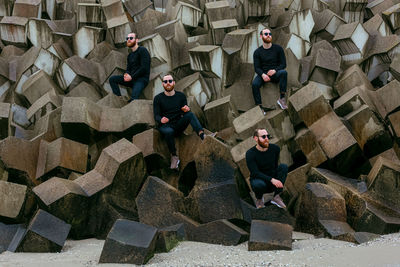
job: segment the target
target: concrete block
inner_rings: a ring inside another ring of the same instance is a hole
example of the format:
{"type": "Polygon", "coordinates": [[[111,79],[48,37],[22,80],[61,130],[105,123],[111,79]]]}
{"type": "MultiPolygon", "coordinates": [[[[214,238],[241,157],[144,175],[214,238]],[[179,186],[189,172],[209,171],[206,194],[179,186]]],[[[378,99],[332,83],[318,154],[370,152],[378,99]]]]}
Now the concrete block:
{"type": "Polygon", "coordinates": [[[37,47],[42,47],[40,48],[46,49],[48,48],[56,41],[54,37],[53,32],[57,32],[57,26],[54,22],[50,20],[40,19],[41,14],[40,16],[35,19],[31,17],[28,23],[28,37],[32,44],[37,47]]]}
{"type": "Polygon", "coordinates": [[[157,235],[156,248],[156,252],[168,252],[176,246],[177,246],[179,242],[184,240],[185,238],[185,231],[184,226],[181,222],[181,224],[178,224],[158,229],[157,235]]]}
{"type": "Polygon", "coordinates": [[[256,106],[233,120],[233,126],[237,134],[239,139],[244,140],[248,138],[248,137],[252,137],[254,130],[258,128],[266,128],[269,132],[273,130],[260,108],[256,106]]]}
{"type": "Polygon", "coordinates": [[[249,251],[270,250],[292,250],[292,234],[293,228],[287,224],[283,224],[274,222],[270,222],[258,220],[253,220],[251,224],[250,239],[249,237],[248,249],[249,251]]]}
{"type": "Polygon", "coordinates": [[[4,16],[0,22],[0,29],[1,41],[6,44],[15,45],[21,47],[27,47],[27,32],[26,30],[28,22],[28,18],[12,16],[4,16]]]}
{"type": "Polygon", "coordinates": [[[194,96],[199,105],[203,108],[210,100],[212,97],[212,92],[203,77],[199,72],[197,72],[193,74],[185,77],[177,82],[176,81],[175,90],[179,91],[184,92],[186,96],[194,96]]]}
{"type": "Polygon", "coordinates": [[[325,153],[322,149],[317,140],[314,134],[308,129],[303,128],[297,132],[295,139],[296,142],[299,146],[303,153],[306,157],[308,163],[315,167],[321,164],[327,160],[325,153]]]}
{"type": "Polygon", "coordinates": [[[156,242],[157,232],[157,228],[134,221],[124,220],[117,220],[107,237],[98,263],[127,263],[140,265],[144,264],[153,256],[156,242]]]}
{"type": "Polygon", "coordinates": [[[31,192],[27,186],[9,182],[4,181],[0,181],[0,196],[1,200],[0,209],[0,217],[4,222],[21,223],[27,222],[32,214],[35,202],[31,192]]]}
{"type": "Polygon", "coordinates": [[[210,102],[204,107],[204,112],[207,119],[207,123],[208,129],[215,132],[216,131],[224,129],[232,126],[233,121],[238,112],[230,100],[230,96],[226,96],[226,97],[210,102]]]}

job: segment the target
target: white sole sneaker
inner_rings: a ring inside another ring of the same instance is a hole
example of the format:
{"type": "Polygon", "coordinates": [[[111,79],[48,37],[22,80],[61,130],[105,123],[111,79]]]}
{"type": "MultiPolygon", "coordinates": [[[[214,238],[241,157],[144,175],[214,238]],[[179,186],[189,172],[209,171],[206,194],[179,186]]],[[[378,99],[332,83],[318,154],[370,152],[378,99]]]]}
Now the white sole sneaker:
{"type": "Polygon", "coordinates": [[[283,207],[276,202],[272,200],[271,199],[270,203],[275,205],[280,208],[286,208],[284,207],[283,207]]]}

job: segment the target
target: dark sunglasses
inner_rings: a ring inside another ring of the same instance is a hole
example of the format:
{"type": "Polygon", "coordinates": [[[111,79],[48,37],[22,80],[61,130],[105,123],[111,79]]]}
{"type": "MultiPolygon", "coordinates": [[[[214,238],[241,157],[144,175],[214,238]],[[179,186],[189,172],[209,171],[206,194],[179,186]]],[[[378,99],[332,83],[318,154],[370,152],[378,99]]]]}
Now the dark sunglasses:
{"type": "Polygon", "coordinates": [[[269,133],[268,135],[264,135],[258,136],[264,139],[268,138],[266,137],[270,138],[270,137],[269,133]]]}
{"type": "Polygon", "coordinates": [[[134,37],[126,37],[127,42],[128,40],[132,40],[136,38],[134,37]]]}
{"type": "Polygon", "coordinates": [[[270,35],[268,36],[272,36],[272,33],[269,33],[265,32],[264,35],[266,36],[270,35]]]}
{"type": "Polygon", "coordinates": [[[163,83],[167,84],[168,83],[173,83],[174,80],[170,79],[171,80],[163,80],[163,83]]]}

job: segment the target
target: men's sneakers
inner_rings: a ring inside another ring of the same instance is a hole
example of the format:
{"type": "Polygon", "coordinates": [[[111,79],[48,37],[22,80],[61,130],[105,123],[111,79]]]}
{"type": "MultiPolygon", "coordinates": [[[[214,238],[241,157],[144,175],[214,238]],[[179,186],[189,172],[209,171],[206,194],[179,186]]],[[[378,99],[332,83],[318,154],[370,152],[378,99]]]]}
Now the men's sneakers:
{"type": "Polygon", "coordinates": [[[283,109],[283,110],[288,108],[286,104],[286,102],[284,98],[281,98],[277,100],[277,102],[281,109],[283,109]]]}
{"type": "Polygon", "coordinates": [[[180,161],[178,157],[179,156],[172,156],[171,158],[171,162],[170,169],[178,169],[180,161]]]}
{"type": "Polygon", "coordinates": [[[261,198],[263,199],[257,199],[255,204],[257,209],[265,207],[264,203],[265,201],[264,202],[264,197],[261,198]]]}
{"type": "Polygon", "coordinates": [[[271,201],[270,200],[271,204],[273,204],[279,207],[280,208],[286,209],[286,206],[283,201],[279,195],[276,195],[271,201]]]}

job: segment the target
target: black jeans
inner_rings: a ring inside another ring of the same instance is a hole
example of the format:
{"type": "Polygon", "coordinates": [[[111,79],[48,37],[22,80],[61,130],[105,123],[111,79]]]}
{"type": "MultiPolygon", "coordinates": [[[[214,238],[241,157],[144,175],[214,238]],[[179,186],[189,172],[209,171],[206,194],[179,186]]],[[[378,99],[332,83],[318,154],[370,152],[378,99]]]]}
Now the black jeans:
{"type": "Polygon", "coordinates": [[[123,77],[125,77],[122,75],[115,75],[111,77],[110,76],[109,81],[110,85],[114,94],[118,96],[122,96],[121,95],[120,89],[118,85],[120,84],[132,88],[131,99],[131,100],[138,99],[140,95],[143,90],[147,85],[150,82],[145,78],[139,78],[135,81],[125,82],[123,77]]]}
{"type": "MultiPolygon", "coordinates": [[[[252,87],[253,97],[256,105],[261,105],[262,103],[260,89],[265,82],[264,81],[261,76],[257,75],[254,79],[252,83],[252,87]]],[[[269,78],[271,78],[271,82],[278,83],[279,81],[280,93],[286,93],[287,83],[287,71],[285,70],[278,70],[274,75],[269,78]]]]}
{"type": "Polygon", "coordinates": [[[175,140],[174,141],[175,136],[176,136],[182,133],[187,127],[190,124],[195,132],[198,133],[203,130],[202,126],[197,118],[193,113],[189,111],[184,114],[179,120],[173,123],[168,122],[168,123],[161,125],[158,129],[162,134],[165,138],[170,152],[171,154],[176,155],[175,140]]]}
{"type": "MultiPolygon", "coordinates": [[[[255,194],[257,199],[262,199],[263,194],[268,193],[274,192],[274,196],[281,193],[283,189],[275,187],[271,182],[262,180],[260,179],[256,179],[250,178],[250,182],[252,189],[255,194]]],[[[285,164],[280,164],[277,169],[277,177],[272,177],[279,180],[284,184],[285,183],[288,172],[288,166],[285,164]]]]}

